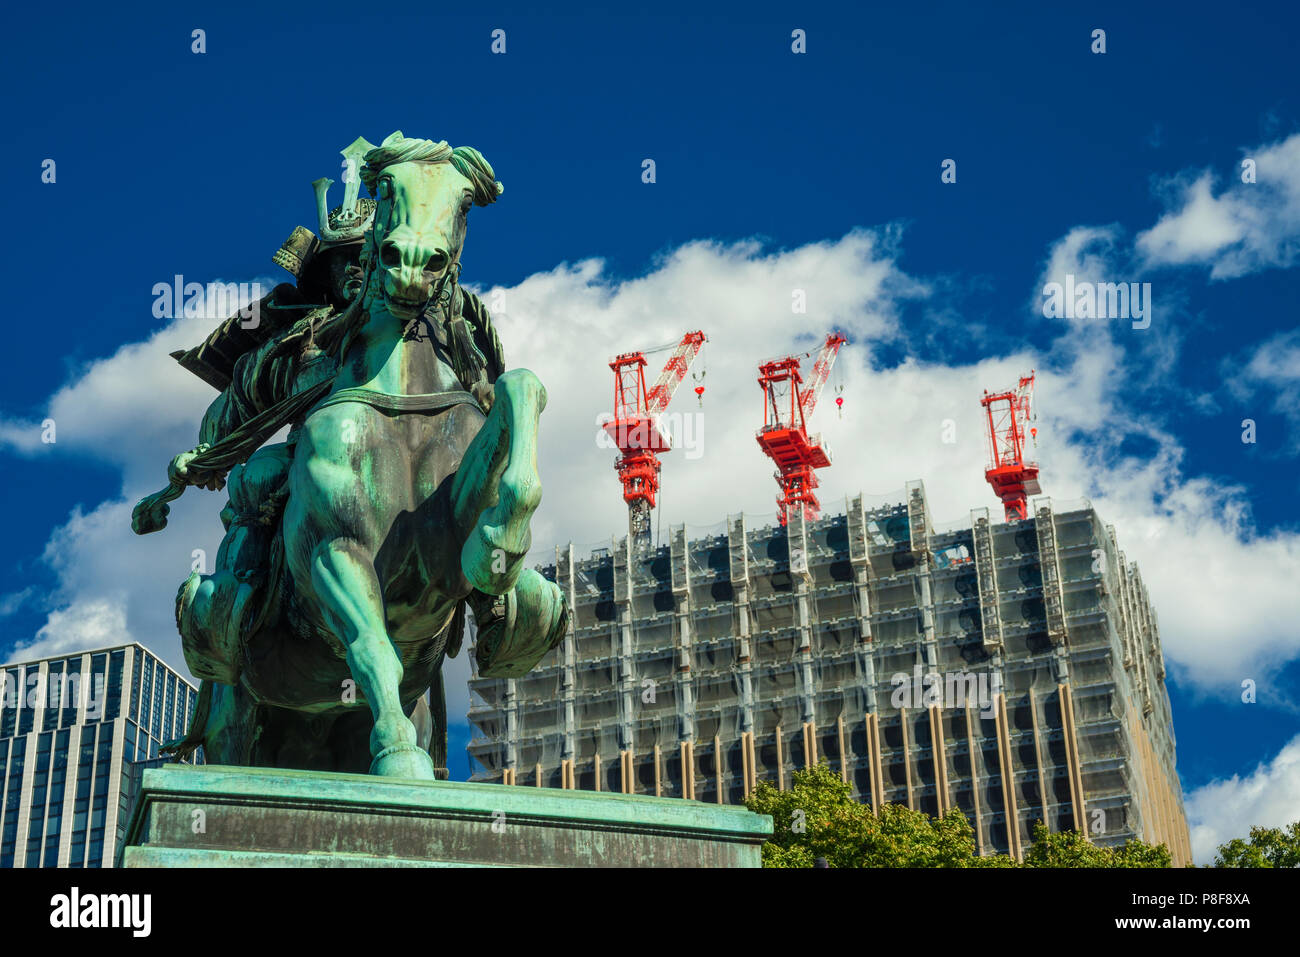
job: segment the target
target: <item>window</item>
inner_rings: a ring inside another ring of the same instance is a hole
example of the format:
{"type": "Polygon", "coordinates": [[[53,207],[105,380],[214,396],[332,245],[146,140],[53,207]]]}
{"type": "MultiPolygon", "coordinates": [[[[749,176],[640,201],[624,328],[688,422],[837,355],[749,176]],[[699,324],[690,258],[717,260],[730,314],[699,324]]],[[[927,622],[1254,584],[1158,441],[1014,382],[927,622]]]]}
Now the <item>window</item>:
{"type": "Polygon", "coordinates": [[[132,648],[132,681],[129,705],[129,717],[133,720],[139,720],[139,694],[141,673],[143,665],[143,652],[138,648],[132,648]]]}
{"type": "Polygon", "coordinates": [[[15,853],[20,799],[23,782],[28,738],[16,740],[10,753],[3,825],[3,829],[0,833],[0,868],[12,867],[15,853]]]}
{"type": "Polygon", "coordinates": [[[87,724],[104,720],[107,689],[106,679],[107,659],[107,654],[97,654],[92,657],[90,695],[91,706],[87,709],[86,718],[87,724]]]}
{"type": "Polygon", "coordinates": [[[3,680],[3,712],[0,712],[0,737],[8,738],[13,736],[16,729],[16,721],[19,711],[23,704],[24,692],[21,680],[21,672],[17,669],[9,669],[0,673],[0,680],[3,680]]]}
{"type": "Polygon", "coordinates": [[[93,726],[84,726],[77,768],[77,781],[73,809],[70,860],[70,867],[82,867],[84,861],[85,841],[92,782],[93,761],[95,750],[93,726]]]}
{"type": "MultiPolygon", "coordinates": [[[[0,740],[0,784],[3,784],[3,775],[8,759],[10,741],[6,740],[0,740]]],[[[3,809],[5,802],[5,790],[0,788],[0,827],[2,827],[3,817],[3,809]]]]}
{"type": "Polygon", "coordinates": [[[158,737],[164,742],[172,738],[172,725],[174,714],[174,701],[176,689],[176,676],[168,671],[166,678],[164,717],[161,733],[158,737]]]}
{"type": "Polygon", "coordinates": [[[27,734],[33,730],[34,716],[35,709],[32,705],[30,692],[35,690],[38,669],[36,665],[24,670],[24,679],[20,686],[20,706],[18,728],[18,734],[27,734]]]}
{"type": "Polygon", "coordinates": [[[155,673],[154,680],[154,694],[151,709],[151,717],[150,724],[152,737],[156,739],[161,737],[162,733],[163,701],[165,683],[161,664],[155,663],[154,668],[155,673]]]}
{"type": "Polygon", "coordinates": [[[108,676],[108,692],[107,709],[105,713],[106,720],[111,720],[120,716],[121,706],[124,654],[124,650],[111,652],[108,676]]]}
{"type": "Polygon", "coordinates": [[[63,685],[64,669],[64,662],[52,662],[48,665],[47,680],[43,704],[45,708],[42,721],[42,731],[53,731],[57,726],[63,685]]]}
{"type": "Polygon", "coordinates": [[[123,764],[136,760],[136,745],[137,729],[133,721],[128,720],[125,725],[124,731],[123,754],[123,764]]]}
{"type": "Polygon", "coordinates": [[[150,715],[149,710],[152,699],[153,663],[149,655],[138,651],[141,662],[141,667],[143,671],[143,688],[140,700],[140,713],[138,719],[141,726],[147,729],[149,725],[150,715]]]}
{"type": "Polygon", "coordinates": [[[30,807],[30,822],[27,836],[26,867],[33,868],[40,866],[41,841],[45,820],[45,807],[50,766],[52,738],[51,733],[41,733],[38,738],[36,763],[30,807]]]}
{"type": "Polygon", "coordinates": [[[75,724],[82,697],[90,690],[84,686],[84,680],[81,675],[81,658],[77,657],[68,661],[67,666],[68,681],[66,685],[69,693],[63,702],[63,707],[60,723],[60,728],[68,728],[75,724]]]}
{"type": "Polygon", "coordinates": [[[55,741],[50,782],[50,790],[45,837],[44,867],[53,867],[57,865],[58,851],[62,825],[63,802],[68,761],[69,739],[70,733],[67,729],[58,732],[55,741]]]}
{"type": "Polygon", "coordinates": [[[86,867],[101,867],[102,850],[109,786],[113,724],[99,725],[92,804],[90,818],[90,842],[86,867]]]}

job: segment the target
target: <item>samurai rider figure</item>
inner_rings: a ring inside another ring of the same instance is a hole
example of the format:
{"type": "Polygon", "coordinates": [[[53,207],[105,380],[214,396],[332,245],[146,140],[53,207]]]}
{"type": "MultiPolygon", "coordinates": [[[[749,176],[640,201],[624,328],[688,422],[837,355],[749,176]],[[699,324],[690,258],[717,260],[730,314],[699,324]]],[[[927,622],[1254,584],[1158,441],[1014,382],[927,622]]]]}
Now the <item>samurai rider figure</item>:
{"type": "MultiPolygon", "coordinates": [[[[222,322],[201,344],[171,354],[181,365],[219,391],[201,421],[198,446],[175,456],[168,467],[169,486],[139,502],[133,513],[133,528],[139,535],[165,527],[168,505],[189,486],[228,491],[229,499],[220,516],[226,531],[211,576],[195,571],[179,586],[175,615],[189,665],[203,683],[192,735],[166,748],[183,755],[197,747],[215,684],[236,685],[248,635],[275,610],[275,585],[282,558],[277,534],[287,495],[287,481],[299,428],[307,412],[329,389],[347,340],[347,312],[361,293],[365,270],[360,260],[366,233],[373,221],[377,202],[360,196],[356,161],[374,146],[360,138],[342,152],[348,163],[343,204],[329,211],[326,198],[332,179],[314,181],[320,237],[297,226],[272,259],[297,281],[278,285],[257,303],[222,322]],[[262,444],[287,424],[290,430],[284,442],[262,444]]],[[[505,371],[502,347],[486,307],[478,297],[454,282],[449,299],[431,303],[419,325],[447,347],[462,385],[477,399],[485,414],[491,406],[494,381],[505,371]]],[[[463,603],[447,647],[449,658],[458,654],[463,636],[464,604],[470,605],[484,647],[506,622],[504,599],[474,590],[463,603]]],[[[432,715],[420,704],[412,718],[431,740],[435,766],[445,775],[446,751],[445,697],[440,677],[433,690],[432,715]]]]}

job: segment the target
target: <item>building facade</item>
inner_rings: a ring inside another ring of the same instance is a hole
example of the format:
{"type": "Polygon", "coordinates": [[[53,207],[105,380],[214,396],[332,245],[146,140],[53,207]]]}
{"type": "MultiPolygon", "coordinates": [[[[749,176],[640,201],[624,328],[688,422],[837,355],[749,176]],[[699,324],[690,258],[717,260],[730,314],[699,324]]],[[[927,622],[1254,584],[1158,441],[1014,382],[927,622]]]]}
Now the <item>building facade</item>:
{"type": "Polygon", "coordinates": [[[0,764],[3,775],[0,811],[0,867],[111,867],[116,847],[125,830],[132,762],[157,758],[159,745],[186,732],[198,694],[194,687],[138,643],[78,654],[5,665],[0,673],[0,764]]]}
{"type": "Polygon", "coordinates": [[[1037,498],[1027,520],[1000,524],[979,508],[958,527],[935,531],[919,480],[892,501],[848,500],[844,513],[750,529],[741,515],[713,533],[691,538],[681,526],[670,529],[669,544],[637,553],[625,538],[583,556],[563,547],[543,573],[560,584],[570,603],[570,633],[525,679],[471,680],[472,780],[635,793],[738,804],[761,780],[785,788],[796,768],[824,760],[872,807],[896,802],[935,816],[959,807],[972,823],[979,853],[1024,854],[1036,820],[1056,831],[1078,828],[1102,845],[1137,839],[1168,844],[1177,865],[1191,862],[1157,620],[1136,564],[1127,561],[1114,532],[1087,503],[1054,509],[1050,498],[1037,498]]]}

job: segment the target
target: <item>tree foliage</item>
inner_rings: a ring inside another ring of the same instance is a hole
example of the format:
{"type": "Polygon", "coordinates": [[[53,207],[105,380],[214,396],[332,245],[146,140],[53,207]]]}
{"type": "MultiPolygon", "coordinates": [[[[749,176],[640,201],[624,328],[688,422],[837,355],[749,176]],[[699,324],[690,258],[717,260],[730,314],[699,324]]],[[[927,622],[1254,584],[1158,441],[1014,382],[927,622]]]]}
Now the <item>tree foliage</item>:
{"type": "Polygon", "coordinates": [[[1093,844],[1077,831],[1050,833],[1042,821],[1033,824],[1033,842],[1026,852],[1021,866],[1035,868],[1077,867],[1086,868],[1169,868],[1172,863],[1171,853],[1164,844],[1152,845],[1136,839],[1130,840],[1125,846],[1114,848],[1093,844]]]}
{"type": "Polygon", "coordinates": [[[867,806],[853,800],[850,786],[825,764],[795,771],[791,789],[781,791],[762,781],[745,804],[752,811],[773,816],[774,834],[762,849],[764,867],[812,867],[820,856],[833,868],[884,867],[1170,867],[1171,858],[1166,846],[1133,841],[1121,848],[1106,848],[1093,845],[1077,832],[1051,834],[1043,824],[1035,823],[1033,842],[1020,863],[1006,855],[978,856],[973,829],[961,811],[954,808],[939,819],[897,804],[885,804],[877,815],[867,806]]]}
{"type": "Polygon", "coordinates": [[[1257,826],[1250,829],[1248,840],[1237,838],[1219,846],[1213,866],[1236,868],[1300,868],[1300,819],[1283,828],[1266,828],[1257,826]]]}

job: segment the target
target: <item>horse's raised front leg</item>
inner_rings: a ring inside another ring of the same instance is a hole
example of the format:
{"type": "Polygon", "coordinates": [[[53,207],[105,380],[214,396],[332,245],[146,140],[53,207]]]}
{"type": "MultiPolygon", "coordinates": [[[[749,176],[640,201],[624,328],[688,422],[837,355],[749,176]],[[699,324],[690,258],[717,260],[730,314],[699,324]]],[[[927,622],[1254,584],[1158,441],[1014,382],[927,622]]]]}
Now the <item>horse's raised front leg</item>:
{"type": "Polygon", "coordinates": [[[567,622],[566,606],[557,586],[523,564],[531,542],[529,522],[541,499],[541,485],[537,470],[537,424],[547,396],[537,376],[526,370],[511,370],[496,381],[492,410],[464,455],[451,489],[456,522],[466,535],[460,558],[465,576],[478,591],[470,600],[479,629],[476,653],[480,674],[486,677],[521,677],[563,638],[567,622]]]}
{"type": "Polygon", "coordinates": [[[455,523],[465,537],[460,559],[464,573],[474,587],[487,594],[504,595],[515,586],[531,543],[529,520],[541,501],[542,490],[537,470],[537,424],[548,397],[539,379],[529,370],[519,369],[504,373],[495,383],[493,405],[477,436],[467,448],[451,487],[455,523]]]}

